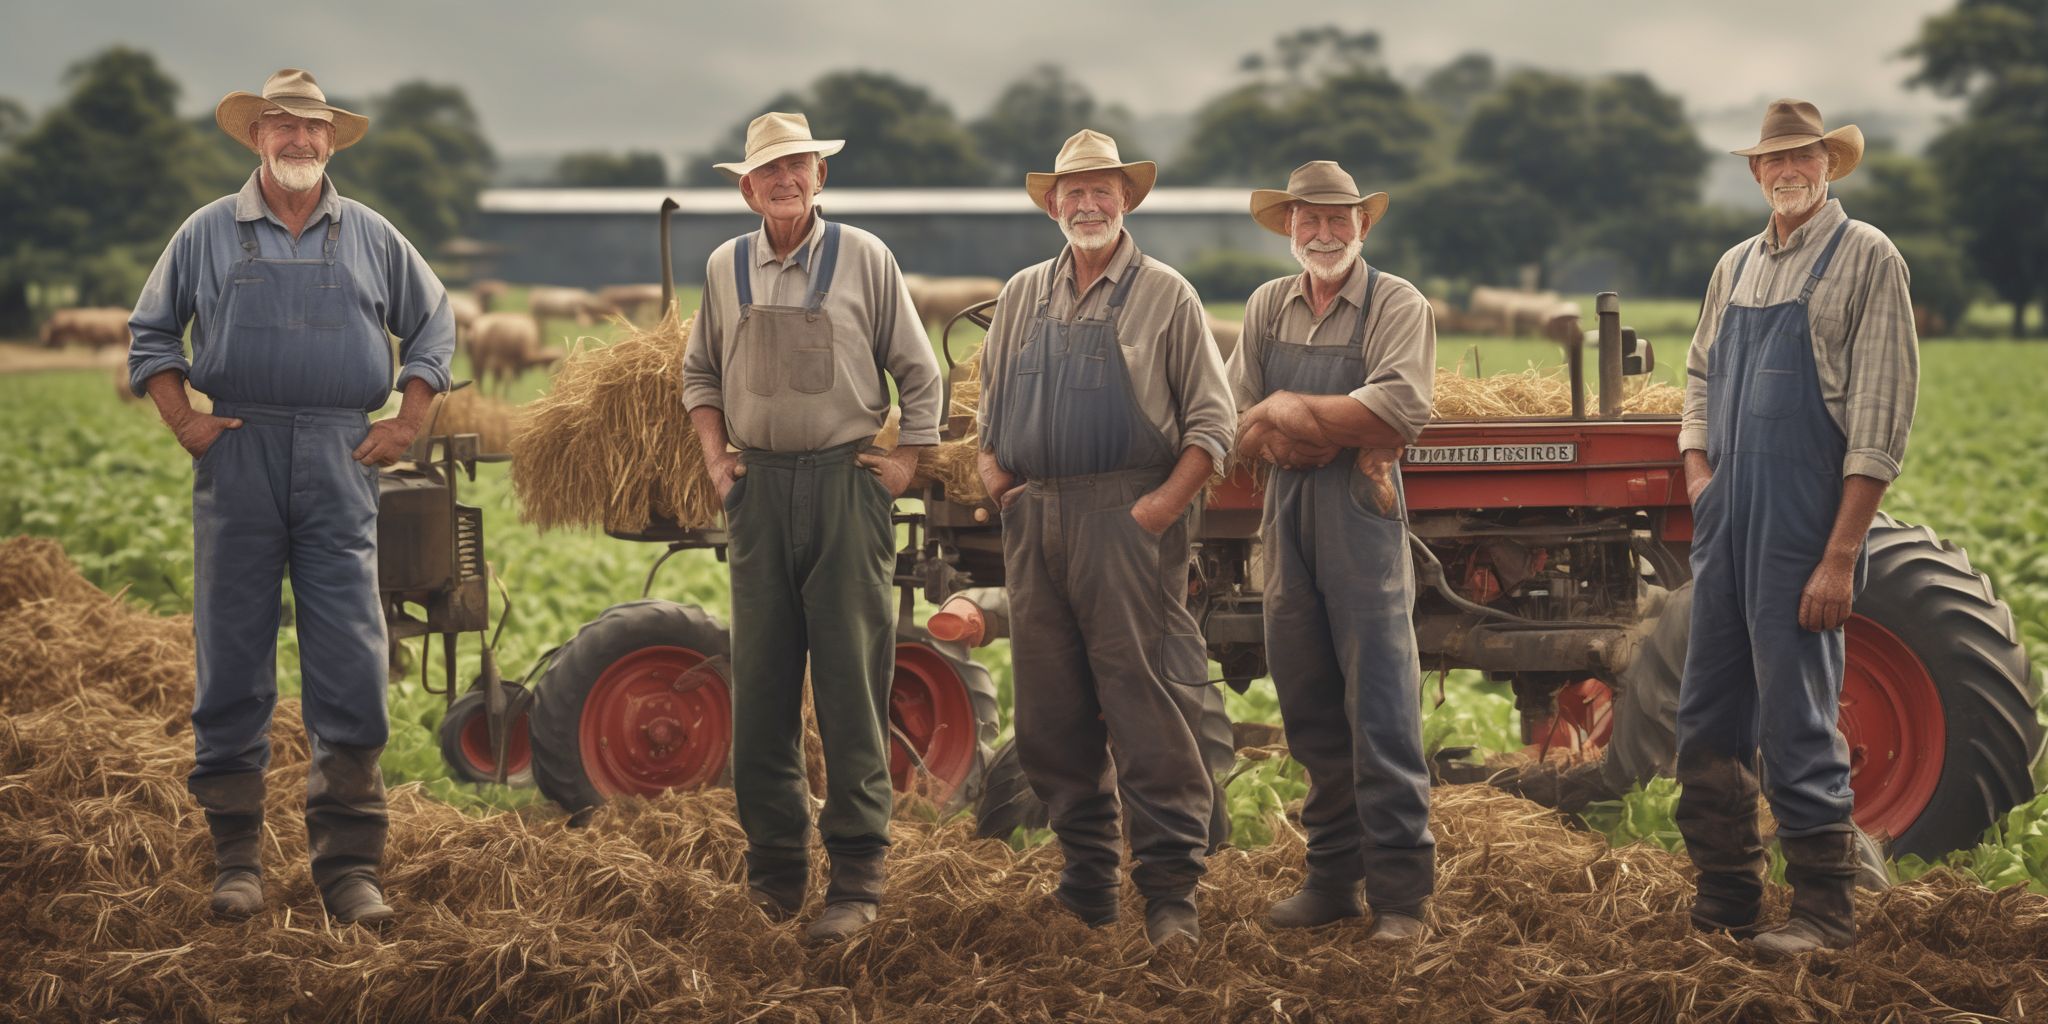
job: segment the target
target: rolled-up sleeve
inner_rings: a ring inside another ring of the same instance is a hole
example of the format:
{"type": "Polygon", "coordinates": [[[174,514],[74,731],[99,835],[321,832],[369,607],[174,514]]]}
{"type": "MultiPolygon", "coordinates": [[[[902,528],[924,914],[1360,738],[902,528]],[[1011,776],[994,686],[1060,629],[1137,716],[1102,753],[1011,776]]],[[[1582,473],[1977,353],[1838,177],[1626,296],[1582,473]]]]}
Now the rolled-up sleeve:
{"type": "Polygon", "coordinates": [[[721,262],[729,266],[730,258],[721,261],[716,251],[707,263],[706,282],[682,366],[683,402],[686,410],[708,407],[724,410],[720,361],[723,331],[715,299],[721,284],[718,274],[721,262]]]}
{"type": "Polygon", "coordinates": [[[1678,441],[1679,452],[1694,450],[1706,451],[1708,436],[1709,350],[1717,331],[1721,311],[1725,304],[1724,287],[1727,260],[1725,256],[1711,276],[1706,295],[1703,299],[1694,336],[1688,351],[1684,406],[1678,441]]]}
{"type": "Polygon", "coordinates": [[[424,380],[435,392],[446,392],[452,385],[451,361],[455,345],[455,323],[446,290],[419,252],[393,228],[387,251],[389,299],[385,326],[398,339],[401,368],[393,388],[402,392],[410,379],[424,380]]]}
{"type": "Polygon", "coordinates": [[[1431,414],[1437,343],[1432,309],[1418,290],[1404,284],[1382,298],[1376,325],[1370,329],[1371,350],[1366,353],[1366,378],[1363,385],[1349,395],[1412,444],[1427,425],[1431,414]]]}
{"type": "Polygon", "coordinates": [[[1170,379],[1177,401],[1181,432],[1181,448],[1197,444],[1209,453],[1218,470],[1225,465],[1236,431],[1236,409],[1224,370],[1222,359],[1207,324],[1207,320],[1198,298],[1190,290],[1176,306],[1166,328],[1170,379]]]}
{"type": "Polygon", "coordinates": [[[1903,258],[1894,252],[1879,261],[1851,328],[1846,413],[1847,450],[1842,475],[1862,475],[1889,482],[1896,478],[1902,466],[1917,399],[1918,373],[1917,337],[1909,291],[1909,273],[1903,258]]]}
{"type": "Polygon", "coordinates": [[[139,397],[145,394],[148,379],[168,369],[189,377],[191,364],[185,354],[184,333],[196,313],[195,215],[179,228],[161,254],[136,301],[129,322],[131,343],[128,361],[130,390],[139,397]]]}
{"type": "Polygon", "coordinates": [[[879,294],[875,298],[875,325],[878,344],[883,345],[884,364],[896,384],[902,414],[898,444],[909,446],[931,445],[939,442],[944,397],[937,360],[921,320],[916,316],[907,285],[893,256],[885,255],[883,272],[877,276],[879,294]]]}

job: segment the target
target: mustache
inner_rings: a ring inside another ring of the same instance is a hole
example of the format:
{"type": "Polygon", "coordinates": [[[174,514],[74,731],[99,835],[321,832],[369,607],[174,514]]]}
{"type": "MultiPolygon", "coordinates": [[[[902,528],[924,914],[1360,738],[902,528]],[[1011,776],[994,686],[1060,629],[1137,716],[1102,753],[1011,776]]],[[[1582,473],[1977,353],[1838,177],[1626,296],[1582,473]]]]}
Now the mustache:
{"type": "Polygon", "coordinates": [[[1316,241],[1307,243],[1303,246],[1303,250],[1314,253],[1343,253],[1349,246],[1345,243],[1332,241],[1328,242],[1316,241]]]}

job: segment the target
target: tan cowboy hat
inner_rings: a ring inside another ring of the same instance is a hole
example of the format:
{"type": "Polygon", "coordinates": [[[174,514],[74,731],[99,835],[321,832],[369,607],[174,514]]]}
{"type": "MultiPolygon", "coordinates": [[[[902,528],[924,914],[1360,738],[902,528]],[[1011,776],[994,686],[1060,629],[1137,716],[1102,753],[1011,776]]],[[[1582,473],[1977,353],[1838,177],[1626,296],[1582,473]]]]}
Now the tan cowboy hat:
{"type": "Polygon", "coordinates": [[[1125,212],[1136,209],[1155,184],[1158,171],[1154,161],[1122,162],[1114,138],[1091,129],[1083,129],[1066,140],[1057,157],[1052,171],[1027,173],[1025,185],[1032,201],[1042,210],[1047,210],[1045,196],[1059,176],[1090,171],[1114,169],[1123,171],[1130,183],[1125,212]]]}
{"type": "Polygon", "coordinates": [[[1353,177],[1333,161],[1319,160],[1303,164],[1291,173],[1285,190],[1258,189],[1250,194],[1250,214],[1260,225],[1278,234],[1289,235],[1288,219],[1292,203],[1303,202],[1319,205],[1363,207],[1367,226],[1377,222],[1391,203],[1386,191],[1362,196],[1353,177]]]}
{"type": "Polygon", "coordinates": [[[840,152],[844,146],[844,140],[821,140],[813,138],[807,118],[801,113],[768,112],[751,121],[746,134],[745,157],[742,161],[714,164],[715,168],[736,184],[742,176],[756,168],[791,154],[813,152],[824,158],[840,152]]]}
{"type": "Polygon", "coordinates": [[[260,152],[250,133],[250,126],[268,111],[279,110],[305,118],[327,121],[334,125],[332,151],[337,152],[355,144],[367,131],[369,121],[366,117],[329,104],[311,73],[301,69],[284,68],[269,76],[260,95],[239,91],[225,95],[216,108],[216,124],[227,134],[252,151],[260,152]]]}
{"type": "Polygon", "coordinates": [[[1817,107],[1810,102],[1787,98],[1771,102],[1764,119],[1759,143],[1749,148],[1731,151],[1733,155],[1750,157],[1802,147],[1817,142],[1823,142],[1836,158],[1827,176],[1830,181],[1845,177],[1859,164],[1864,148],[1864,138],[1857,125],[1847,125],[1823,133],[1823,123],[1817,107]]]}

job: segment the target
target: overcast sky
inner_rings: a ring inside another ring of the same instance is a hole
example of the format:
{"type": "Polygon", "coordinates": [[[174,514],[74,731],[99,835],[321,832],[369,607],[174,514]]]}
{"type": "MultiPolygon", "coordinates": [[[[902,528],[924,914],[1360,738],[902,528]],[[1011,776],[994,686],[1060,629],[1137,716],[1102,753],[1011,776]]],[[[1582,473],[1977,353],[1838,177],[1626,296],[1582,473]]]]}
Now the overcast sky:
{"type": "MultiPolygon", "coordinates": [[[[199,114],[230,89],[257,89],[277,66],[306,66],[330,92],[362,97],[414,76],[460,85],[468,92],[500,153],[517,154],[587,148],[650,148],[670,155],[703,150],[730,123],[783,88],[800,86],[823,71],[853,67],[884,69],[933,88],[965,119],[980,114],[1003,84],[1040,61],[1060,62],[1101,97],[1144,115],[1184,112],[1233,80],[1238,59],[1287,29],[1330,22],[1380,31],[1388,64],[1405,77],[1475,48],[1503,63],[1582,71],[1645,71],[1697,114],[1754,105],[1783,94],[1809,98],[1828,110],[1887,110],[1927,117],[1948,107],[1901,84],[1911,68],[1896,55],[1926,17],[1951,5],[1933,0],[1870,0],[1839,4],[1753,0],[1677,3],[1600,0],[1438,0],[1430,4],[1193,0],[1041,0],[1032,4],[926,0],[879,3],[780,0],[774,3],[344,0],[323,4],[205,0],[0,0],[0,92],[38,109],[61,96],[64,67],[101,47],[120,42],[150,50],[184,88],[181,111],[199,114]]],[[[1754,128],[1709,128],[1705,143],[1722,150],[1753,141],[1754,128]]]]}

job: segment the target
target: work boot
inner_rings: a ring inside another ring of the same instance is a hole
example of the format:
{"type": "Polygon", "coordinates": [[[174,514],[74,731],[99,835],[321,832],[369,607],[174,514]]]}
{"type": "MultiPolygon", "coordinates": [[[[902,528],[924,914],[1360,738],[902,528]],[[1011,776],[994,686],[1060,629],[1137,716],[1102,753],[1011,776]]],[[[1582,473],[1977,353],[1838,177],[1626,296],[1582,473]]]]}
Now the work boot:
{"type": "Polygon", "coordinates": [[[323,902],[330,916],[343,925],[358,924],[372,928],[383,928],[395,921],[395,911],[386,903],[380,886],[376,880],[358,875],[351,875],[322,893],[323,902]]]}
{"type": "Polygon", "coordinates": [[[1275,928],[1292,929],[1320,927],[1343,919],[1361,917],[1363,913],[1355,883],[1347,887],[1327,886],[1309,882],[1293,895],[1274,904],[1268,911],[1267,920],[1275,928]]]}
{"type": "Polygon", "coordinates": [[[878,908],[877,903],[861,901],[845,901],[827,904],[821,916],[805,930],[805,942],[820,945],[839,942],[849,938],[869,926],[876,919],[878,908]]]}
{"type": "Polygon", "coordinates": [[[809,860],[800,854],[795,858],[749,850],[746,856],[748,879],[749,900],[772,923],[787,922],[799,913],[806,898],[809,878],[809,860]]]}
{"type": "Polygon", "coordinates": [[[1374,923],[1367,937],[1369,941],[1376,943],[1401,943],[1419,940],[1423,935],[1425,926],[1419,918],[1395,912],[1375,912],[1374,923]]]}
{"type": "Polygon", "coordinates": [[[1198,943],[1200,934],[1198,915],[1193,903],[1185,897],[1164,897],[1148,900],[1146,912],[1146,934],[1151,945],[1156,948],[1183,943],[1192,946],[1198,943]]]}
{"type": "Polygon", "coordinates": [[[188,788],[203,808],[215,850],[215,874],[209,911],[217,917],[234,920],[244,919],[264,909],[260,857],[265,786],[262,772],[242,772],[233,774],[196,777],[188,781],[188,788]]]}
{"type": "Polygon", "coordinates": [[[1099,928],[1118,921],[1120,914],[1117,890],[1086,890],[1070,888],[1063,884],[1055,888],[1053,895],[1056,901],[1090,928],[1099,928]]]}
{"type": "Polygon", "coordinates": [[[1752,763],[1711,755],[1688,755],[1677,767],[1681,790],[1674,816],[1690,857],[1698,870],[1696,897],[1689,914],[1693,927],[1706,932],[1725,932],[1739,939],[1755,935],[1762,906],[1764,879],[1768,861],[1757,820],[1758,779],[1752,763]]]}
{"type": "Polygon", "coordinates": [[[1781,837],[1780,844],[1786,863],[1786,876],[1794,890],[1788,922],[1756,937],[1752,942],[1760,958],[1777,959],[1824,949],[1847,949],[1856,939],[1853,895],[1859,867],[1854,833],[1842,830],[1799,837],[1781,837]]]}

